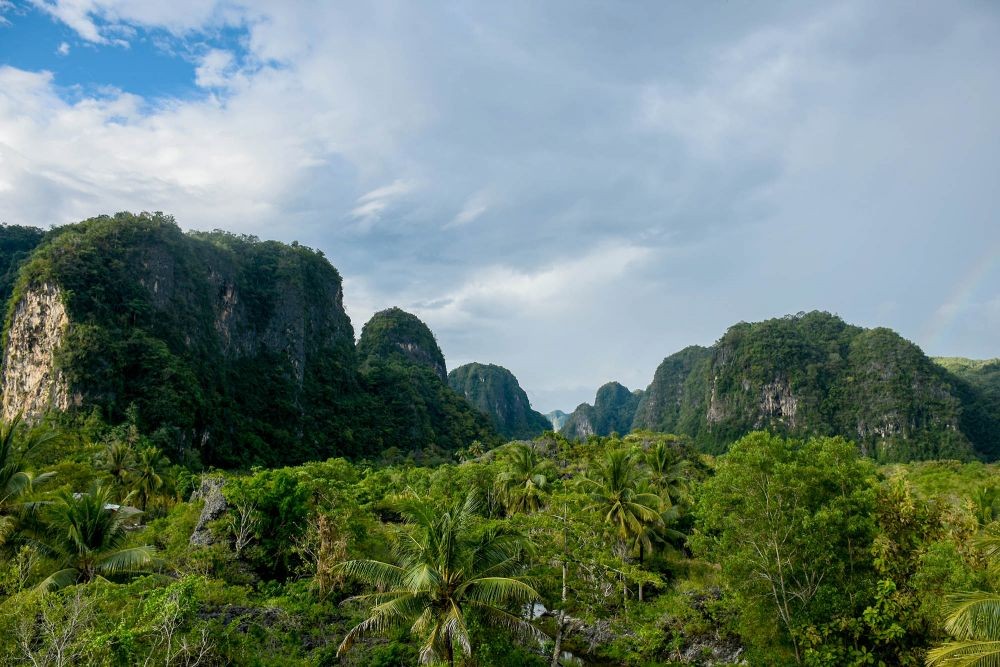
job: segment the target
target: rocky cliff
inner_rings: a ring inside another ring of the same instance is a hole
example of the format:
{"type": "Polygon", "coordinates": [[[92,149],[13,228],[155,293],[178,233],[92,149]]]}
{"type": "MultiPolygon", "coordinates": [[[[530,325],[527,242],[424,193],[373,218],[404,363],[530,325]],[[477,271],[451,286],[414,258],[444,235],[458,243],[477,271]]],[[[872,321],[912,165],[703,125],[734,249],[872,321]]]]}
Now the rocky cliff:
{"type": "MultiPolygon", "coordinates": [[[[857,442],[864,452],[886,461],[934,458],[1000,457],[1000,391],[991,394],[988,363],[962,377],[932,362],[918,347],[886,328],[867,329],[849,325],[829,313],[811,312],[754,323],[741,323],[731,327],[712,347],[690,347],[664,359],[638,404],[632,423],[626,428],[601,420],[597,406],[581,405],[562,429],[569,438],[643,428],[688,435],[706,451],[722,452],[730,443],[754,429],[767,429],[794,436],[817,434],[841,435],[857,442]]],[[[625,396],[624,388],[615,391],[621,403],[625,396]]]]}
{"type": "Polygon", "coordinates": [[[452,389],[466,398],[469,403],[491,418],[499,434],[507,439],[531,439],[552,428],[547,418],[540,413],[532,410],[527,396],[514,375],[508,369],[490,364],[469,363],[452,370],[448,375],[448,382],[452,389]]]}
{"type": "Polygon", "coordinates": [[[114,424],[134,405],[144,430],[175,455],[195,448],[209,462],[240,465],[289,461],[355,451],[358,444],[350,436],[354,409],[360,398],[351,324],[343,308],[340,274],[318,253],[304,248],[222,233],[184,234],[168,216],[122,214],[97,218],[53,230],[22,267],[10,301],[5,329],[2,384],[4,417],[20,411],[36,416],[46,410],[95,411],[114,424]]]}
{"type": "Polygon", "coordinates": [[[572,439],[584,439],[592,435],[608,435],[612,433],[625,434],[632,430],[632,424],[638,407],[643,395],[641,390],[631,391],[626,387],[616,382],[609,382],[598,389],[593,406],[585,403],[577,407],[567,419],[560,432],[566,437],[572,439]]]}
{"type": "Polygon", "coordinates": [[[555,410],[544,415],[549,421],[551,425],[551,429],[557,432],[561,431],[562,428],[567,420],[569,415],[561,410],[555,410]]]}

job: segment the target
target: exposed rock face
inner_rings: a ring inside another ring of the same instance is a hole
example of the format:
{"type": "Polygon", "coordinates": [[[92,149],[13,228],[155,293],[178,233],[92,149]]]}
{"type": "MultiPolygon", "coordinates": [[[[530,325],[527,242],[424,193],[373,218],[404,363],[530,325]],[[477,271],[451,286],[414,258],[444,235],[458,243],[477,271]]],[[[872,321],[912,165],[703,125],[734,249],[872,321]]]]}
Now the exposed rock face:
{"type": "Polygon", "coordinates": [[[4,352],[2,388],[4,417],[20,411],[35,417],[50,409],[97,408],[114,424],[134,403],[144,432],[170,428],[178,447],[198,447],[205,462],[224,465],[282,463],[353,452],[365,438],[354,409],[359,401],[353,329],[344,309],[340,275],[319,253],[302,247],[216,232],[184,234],[168,216],[121,214],[96,218],[53,230],[25,263],[4,352]]]}
{"type": "Polygon", "coordinates": [[[4,353],[2,385],[3,395],[3,419],[8,422],[20,412],[28,419],[37,418],[51,407],[66,410],[71,402],[65,380],[54,364],[54,357],[64,338],[69,321],[62,299],[62,291],[55,284],[45,283],[29,288],[18,302],[12,318],[4,353]]]}
{"type": "Polygon", "coordinates": [[[520,386],[515,376],[508,370],[499,366],[470,363],[452,370],[447,377],[452,389],[465,397],[468,402],[492,419],[500,435],[508,439],[531,439],[552,428],[547,418],[531,408],[527,395],[520,386]]]}
{"type": "Polygon", "coordinates": [[[755,323],[737,323],[711,348],[692,346],[664,359],[641,398],[632,423],[625,425],[628,412],[627,390],[607,388],[603,409],[600,395],[594,406],[581,404],[563,427],[562,434],[576,438],[642,429],[687,435],[704,450],[718,453],[751,430],[766,429],[793,436],[838,435],[857,441],[862,451],[889,461],[929,458],[969,458],[977,454],[992,459],[1000,457],[1000,364],[959,360],[946,362],[964,375],[957,377],[929,360],[918,347],[886,328],[867,329],[851,326],[829,313],[811,312],[755,323]],[[616,422],[608,418],[608,405],[625,406],[609,410],[621,418],[616,422]]]}
{"type": "Polygon", "coordinates": [[[632,391],[617,382],[610,382],[599,388],[593,406],[582,404],[569,416],[561,431],[564,436],[571,439],[584,439],[592,435],[609,435],[613,433],[625,434],[631,431],[636,412],[643,395],[642,390],[632,391]]]}
{"type": "MultiPolygon", "coordinates": [[[[653,380],[645,392],[636,412],[632,428],[674,433],[680,429],[682,406],[691,401],[691,394],[696,390],[688,385],[688,380],[697,365],[707,363],[711,357],[710,349],[699,346],[691,346],[666,358],[656,370],[653,380]]],[[[709,407],[708,420],[721,418],[721,410],[714,401],[709,407]]]]}
{"type": "Polygon", "coordinates": [[[564,412],[560,410],[555,410],[545,415],[551,424],[552,431],[560,432],[569,416],[564,412]]]}
{"type": "Polygon", "coordinates": [[[215,540],[207,524],[222,517],[228,508],[227,502],[222,490],[226,480],[221,477],[212,477],[207,475],[202,477],[199,488],[193,492],[190,500],[194,502],[199,500],[203,501],[203,508],[189,541],[191,545],[204,546],[211,545],[215,540]]]}

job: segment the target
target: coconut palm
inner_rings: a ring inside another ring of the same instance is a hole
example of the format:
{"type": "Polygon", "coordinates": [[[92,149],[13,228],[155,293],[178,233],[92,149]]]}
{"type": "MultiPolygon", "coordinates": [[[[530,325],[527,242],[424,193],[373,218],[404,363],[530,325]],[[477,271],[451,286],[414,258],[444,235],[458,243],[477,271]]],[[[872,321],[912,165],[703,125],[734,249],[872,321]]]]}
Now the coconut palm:
{"type": "Polygon", "coordinates": [[[127,487],[135,465],[134,449],[128,444],[119,440],[115,440],[106,446],[100,465],[101,469],[108,473],[116,485],[124,491],[127,487]]]}
{"type": "Polygon", "coordinates": [[[150,498],[154,496],[164,485],[164,481],[160,474],[165,460],[160,450],[154,447],[146,447],[139,451],[131,476],[131,484],[136,494],[139,508],[145,512],[150,498]]]}
{"type": "MultiPolygon", "coordinates": [[[[986,667],[1000,665],[1000,593],[978,591],[961,593],[949,596],[945,628],[955,639],[929,651],[926,662],[929,667],[986,667]]],[[[994,523],[989,525],[977,542],[993,568],[1000,566],[1000,526],[994,523]]]]}
{"type": "Polygon", "coordinates": [[[135,572],[152,564],[155,551],[151,546],[126,547],[127,535],[125,524],[127,519],[139,513],[137,509],[113,504],[114,495],[111,488],[97,485],[90,492],[75,494],[63,490],[43,511],[44,529],[40,542],[44,550],[62,567],[44,580],[39,587],[45,590],[56,590],[75,583],[87,583],[99,577],[135,572]]]}
{"type": "Polygon", "coordinates": [[[373,587],[376,592],[351,598],[371,605],[368,617],[349,632],[339,646],[338,655],[348,651],[359,638],[371,635],[384,635],[394,629],[407,626],[421,641],[420,659],[423,664],[443,660],[453,666],[455,646],[465,655],[471,655],[473,649],[467,623],[471,615],[484,625],[503,628],[521,637],[543,637],[542,633],[507,607],[527,603],[540,597],[527,582],[516,577],[526,543],[520,535],[495,529],[477,531],[474,525],[480,502],[471,493],[464,502],[445,511],[422,504],[412,504],[402,509],[410,524],[400,528],[394,538],[394,563],[370,560],[348,561],[337,566],[339,571],[373,587]]]}
{"type": "Polygon", "coordinates": [[[58,435],[55,431],[44,429],[28,429],[22,424],[21,415],[17,416],[9,422],[0,422],[0,547],[4,544],[17,525],[19,516],[23,510],[22,501],[36,487],[52,477],[52,473],[34,475],[26,469],[25,457],[31,450],[55,439],[58,435]]]}
{"type": "Polygon", "coordinates": [[[580,483],[590,498],[590,509],[600,512],[622,544],[637,543],[642,560],[644,549],[650,547],[649,539],[645,536],[650,527],[662,525],[661,513],[664,502],[646,483],[645,477],[634,454],[624,449],[608,451],[603,459],[596,464],[594,474],[583,477],[580,483]]]}
{"type": "Polygon", "coordinates": [[[683,460],[679,460],[674,450],[665,442],[661,440],[654,445],[645,455],[645,460],[650,472],[650,482],[663,499],[670,504],[675,504],[681,500],[687,491],[686,474],[687,466],[683,460]]]}
{"type": "Polygon", "coordinates": [[[544,506],[544,497],[549,493],[552,465],[546,460],[540,459],[534,448],[518,442],[510,451],[509,468],[498,476],[496,483],[497,489],[506,508],[509,513],[523,512],[528,513],[536,511],[544,506]]]}

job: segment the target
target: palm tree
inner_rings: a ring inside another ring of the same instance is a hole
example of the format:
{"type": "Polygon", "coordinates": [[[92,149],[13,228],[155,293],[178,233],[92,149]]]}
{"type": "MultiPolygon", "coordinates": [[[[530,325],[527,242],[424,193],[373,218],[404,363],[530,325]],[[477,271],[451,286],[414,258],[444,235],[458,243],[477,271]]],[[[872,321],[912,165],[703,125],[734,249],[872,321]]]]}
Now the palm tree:
{"type": "Polygon", "coordinates": [[[526,542],[519,534],[493,529],[477,532],[473,524],[480,505],[474,494],[469,493],[464,502],[445,511],[423,504],[412,504],[402,509],[410,524],[399,530],[394,539],[395,563],[367,560],[348,561],[338,565],[338,570],[375,588],[376,592],[351,598],[372,604],[368,617],[349,632],[339,646],[338,654],[344,654],[360,638],[370,635],[383,635],[396,628],[410,626],[410,632],[421,638],[420,660],[424,664],[443,659],[453,666],[455,645],[466,655],[472,655],[472,646],[466,619],[472,616],[485,625],[503,628],[523,637],[543,637],[542,633],[521,617],[504,608],[512,604],[521,605],[541,597],[530,585],[515,576],[521,565],[526,542]]]}
{"type": "Polygon", "coordinates": [[[99,577],[135,572],[152,563],[155,550],[150,546],[126,547],[127,537],[124,521],[140,512],[134,508],[111,504],[114,497],[111,487],[97,486],[87,493],[74,494],[64,490],[53,502],[44,508],[45,532],[40,540],[43,547],[62,567],[43,581],[39,587],[45,590],[56,590],[75,583],[87,583],[99,577]]]}
{"type": "Polygon", "coordinates": [[[683,460],[679,460],[674,451],[667,443],[661,440],[654,445],[645,455],[645,460],[650,470],[650,482],[663,499],[670,504],[675,504],[683,498],[687,490],[686,478],[685,474],[687,467],[683,460]]]}
{"type": "Polygon", "coordinates": [[[131,476],[132,485],[138,497],[139,509],[146,511],[149,499],[164,486],[164,481],[160,474],[163,465],[165,461],[160,450],[154,447],[147,447],[140,450],[131,476]]]}
{"type": "Polygon", "coordinates": [[[127,443],[119,440],[115,440],[106,446],[100,467],[111,476],[115,484],[123,490],[127,487],[135,465],[134,449],[127,443]]]}
{"type": "Polygon", "coordinates": [[[18,523],[18,516],[23,509],[22,500],[36,487],[52,477],[53,473],[34,475],[26,469],[24,458],[33,449],[57,438],[57,432],[47,429],[26,429],[21,423],[21,415],[17,415],[10,422],[0,422],[0,547],[13,532],[18,523]]]}
{"type": "Polygon", "coordinates": [[[647,486],[636,456],[627,450],[619,449],[607,452],[604,459],[596,465],[596,474],[581,478],[581,485],[590,497],[590,508],[604,514],[604,518],[623,545],[633,541],[638,547],[641,564],[645,548],[650,548],[650,542],[644,536],[650,526],[657,526],[661,524],[662,499],[647,486]]]}
{"type": "Polygon", "coordinates": [[[511,450],[510,467],[498,476],[496,485],[508,513],[524,512],[529,513],[539,510],[544,504],[544,496],[548,493],[550,486],[551,464],[546,460],[541,460],[534,448],[517,442],[511,450]]]}
{"type": "MultiPolygon", "coordinates": [[[[1000,593],[978,591],[961,593],[949,596],[945,630],[957,640],[942,644],[928,652],[926,663],[929,667],[986,667],[1000,664],[1000,593]]],[[[993,569],[1000,566],[1000,526],[995,522],[988,526],[977,542],[993,569]]]]}

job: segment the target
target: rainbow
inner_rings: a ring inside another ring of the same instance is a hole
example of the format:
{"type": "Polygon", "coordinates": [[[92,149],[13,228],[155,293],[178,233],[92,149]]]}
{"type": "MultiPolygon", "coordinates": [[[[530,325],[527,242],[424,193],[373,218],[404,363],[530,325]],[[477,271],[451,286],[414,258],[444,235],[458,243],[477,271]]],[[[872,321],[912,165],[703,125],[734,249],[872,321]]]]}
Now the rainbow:
{"type": "Polygon", "coordinates": [[[992,289],[992,294],[982,296],[989,298],[1000,296],[1000,241],[983,253],[977,261],[971,264],[963,276],[956,284],[949,297],[937,308],[924,325],[923,332],[924,349],[930,354],[937,350],[937,346],[964,310],[976,302],[976,298],[984,286],[992,289]]]}

